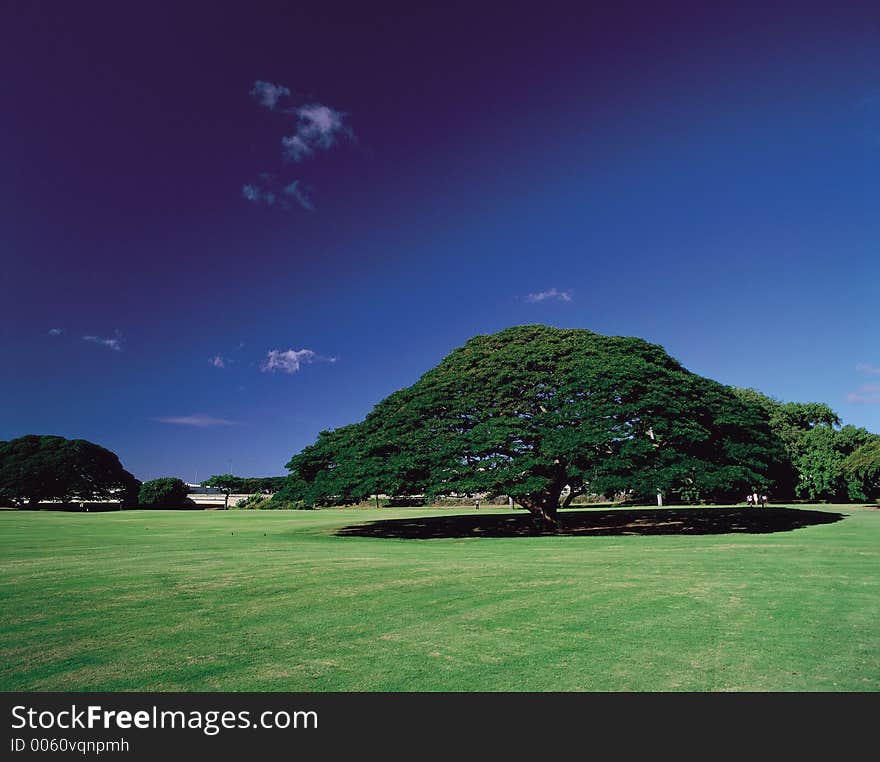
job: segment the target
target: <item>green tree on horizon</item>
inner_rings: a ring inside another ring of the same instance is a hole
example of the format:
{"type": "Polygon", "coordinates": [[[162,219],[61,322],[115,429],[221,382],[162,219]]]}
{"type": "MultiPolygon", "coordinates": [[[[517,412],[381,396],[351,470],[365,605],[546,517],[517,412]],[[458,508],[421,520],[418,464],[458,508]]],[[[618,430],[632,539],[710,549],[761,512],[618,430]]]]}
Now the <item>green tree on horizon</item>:
{"type": "Polygon", "coordinates": [[[275,498],[311,504],[354,503],[375,494],[465,494],[510,495],[545,525],[555,525],[563,492],[567,501],[582,493],[652,495],[663,493],[735,500],[750,490],[768,488],[775,468],[785,453],[758,406],[738,397],[726,386],[688,371],[658,346],[637,338],[605,336],[584,330],[531,325],[471,339],[409,387],[387,396],[362,422],[320,433],[318,440],[289,461],[290,480],[275,498]]]}
{"type": "Polygon", "coordinates": [[[0,499],[18,505],[29,504],[34,507],[42,501],[58,500],[62,502],[118,499],[124,505],[136,503],[139,481],[122,466],[117,455],[103,447],[83,439],[70,439],[53,435],[26,435],[12,440],[0,442],[0,499]]]}
{"type": "Polygon", "coordinates": [[[189,487],[182,479],[175,477],[164,477],[145,482],[141,485],[138,496],[139,505],[151,507],[179,507],[192,502],[188,498],[189,487]]]}

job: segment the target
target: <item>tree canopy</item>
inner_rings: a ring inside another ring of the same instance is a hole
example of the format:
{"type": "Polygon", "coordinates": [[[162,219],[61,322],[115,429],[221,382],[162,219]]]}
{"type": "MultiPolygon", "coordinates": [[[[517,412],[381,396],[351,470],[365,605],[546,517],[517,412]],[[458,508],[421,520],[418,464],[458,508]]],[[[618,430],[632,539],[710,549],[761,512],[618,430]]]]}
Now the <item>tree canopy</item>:
{"type": "Polygon", "coordinates": [[[117,456],[107,449],[85,440],[46,435],[27,435],[13,440],[0,442],[0,499],[19,505],[26,503],[35,505],[42,501],[56,500],[64,502],[117,499],[126,504],[135,503],[139,484],[135,477],[123,468],[117,456]]]}
{"type": "Polygon", "coordinates": [[[291,476],[278,498],[301,501],[304,505],[357,502],[373,494],[465,494],[508,495],[546,522],[554,523],[562,494],[567,502],[581,493],[654,495],[657,491],[716,499],[735,499],[755,488],[766,489],[783,454],[781,442],[774,436],[759,405],[737,396],[726,386],[688,371],[660,347],[637,338],[605,336],[588,331],[532,325],[472,338],[411,386],[388,396],[361,422],[324,433],[287,464],[291,476]]]}

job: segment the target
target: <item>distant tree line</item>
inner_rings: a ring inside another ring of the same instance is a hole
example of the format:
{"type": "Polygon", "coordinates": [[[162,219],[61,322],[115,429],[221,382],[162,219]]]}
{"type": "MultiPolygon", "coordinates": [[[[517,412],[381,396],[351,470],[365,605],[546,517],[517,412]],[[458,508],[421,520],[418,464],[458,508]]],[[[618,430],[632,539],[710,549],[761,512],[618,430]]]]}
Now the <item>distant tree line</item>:
{"type": "MultiPolygon", "coordinates": [[[[240,477],[230,474],[222,474],[213,476],[201,482],[199,486],[216,489],[224,494],[224,507],[229,508],[229,495],[234,494],[258,495],[267,499],[285,483],[287,477],[240,477]]],[[[190,497],[190,487],[182,480],[175,477],[167,477],[146,482],[140,487],[139,504],[143,507],[178,507],[196,505],[190,497]]]]}
{"type": "MultiPolygon", "coordinates": [[[[142,483],[122,467],[117,455],[99,445],[80,439],[73,440],[51,435],[27,435],[10,441],[0,441],[0,505],[37,508],[41,503],[59,503],[66,507],[75,507],[82,503],[116,503],[121,507],[168,508],[191,507],[195,505],[189,497],[189,486],[179,477],[163,477],[142,483]]],[[[218,488],[226,493],[226,505],[230,493],[271,495],[286,481],[286,477],[238,477],[228,474],[211,477],[202,484],[218,488]]]]}
{"type": "MultiPolygon", "coordinates": [[[[287,477],[240,477],[230,474],[222,474],[213,476],[201,482],[200,486],[215,489],[224,494],[224,507],[228,509],[230,494],[258,495],[267,499],[285,483],[287,477]]],[[[190,497],[190,487],[181,479],[174,477],[166,477],[145,482],[140,488],[139,503],[142,507],[179,507],[196,505],[190,497]]]]}
{"type": "Polygon", "coordinates": [[[218,489],[225,494],[225,507],[228,508],[228,502],[230,494],[265,495],[270,495],[278,491],[286,481],[286,477],[282,476],[276,477],[240,477],[229,474],[222,474],[213,476],[202,482],[201,486],[218,489]]]}

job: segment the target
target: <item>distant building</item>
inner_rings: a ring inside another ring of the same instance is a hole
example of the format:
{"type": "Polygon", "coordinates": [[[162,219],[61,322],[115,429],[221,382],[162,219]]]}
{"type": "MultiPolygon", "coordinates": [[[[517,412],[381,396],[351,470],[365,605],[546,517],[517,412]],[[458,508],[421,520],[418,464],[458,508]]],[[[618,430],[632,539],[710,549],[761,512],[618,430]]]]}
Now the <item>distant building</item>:
{"type": "Polygon", "coordinates": [[[225,495],[224,491],[215,487],[208,487],[197,484],[187,483],[188,491],[188,495],[201,495],[205,496],[210,495],[225,495]]]}

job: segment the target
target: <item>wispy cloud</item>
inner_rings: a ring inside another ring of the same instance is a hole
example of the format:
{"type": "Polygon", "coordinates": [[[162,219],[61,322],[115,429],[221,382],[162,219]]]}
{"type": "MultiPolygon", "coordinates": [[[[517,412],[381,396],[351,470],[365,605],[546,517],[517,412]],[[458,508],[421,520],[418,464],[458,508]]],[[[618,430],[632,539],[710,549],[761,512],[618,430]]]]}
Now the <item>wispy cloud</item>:
{"type": "Polygon", "coordinates": [[[551,288],[544,291],[529,293],[524,299],[530,303],[538,303],[550,300],[568,302],[572,302],[572,294],[568,291],[561,291],[555,288],[551,288]]]}
{"type": "Polygon", "coordinates": [[[295,162],[312,155],[319,148],[325,150],[331,148],[340,137],[353,137],[353,131],[343,123],[345,114],[323,104],[315,103],[297,107],[286,111],[297,116],[296,130],[294,134],[281,138],[285,157],[295,162]]]}
{"type": "Polygon", "coordinates": [[[234,421],[205,415],[195,414],[194,415],[174,417],[160,417],[153,419],[159,422],[167,424],[188,426],[201,427],[207,427],[235,425],[234,421]]]}
{"type": "Polygon", "coordinates": [[[863,394],[856,392],[852,392],[847,395],[847,402],[854,404],[858,404],[873,405],[880,404],[880,393],[870,394],[863,394]]]}
{"type": "Polygon", "coordinates": [[[248,201],[257,205],[264,204],[271,207],[275,204],[277,197],[274,192],[266,190],[255,184],[245,184],[242,188],[242,196],[248,201]]]}
{"type": "MultiPolygon", "coordinates": [[[[252,183],[242,186],[242,196],[248,201],[257,205],[264,205],[270,207],[277,206],[284,209],[290,209],[291,205],[287,200],[292,200],[305,209],[311,211],[315,210],[307,190],[299,180],[295,180],[282,188],[274,189],[252,183]]],[[[277,187],[271,176],[267,176],[266,181],[277,187]]]]}
{"type": "Polygon", "coordinates": [[[294,200],[306,210],[313,211],[314,207],[306,190],[297,179],[283,189],[283,193],[294,200]]]}
{"type": "Polygon", "coordinates": [[[90,335],[82,336],[82,340],[104,346],[115,351],[122,351],[122,347],[123,337],[120,331],[116,330],[113,338],[90,335]]]}
{"type": "Polygon", "coordinates": [[[52,328],[48,330],[48,335],[53,336],[58,336],[62,334],[63,333],[63,329],[59,328],[52,328]]]}
{"type": "Polygon", "coordinates": [[[261,372],[270,372],[279,371],[289,374],[297,373],[303,365],[318,362],[336,363],[337,358],[318,355],[312,350],[308,349],[296,350],[290,349],[285,351],[275,350],[270,350],[260,367],[261,372]]]}
{"type": "Polygon", "coordinates": [[[273,111],[281,97],[289,96],[290,92],[288,88],[280,85],[258,80],[255,83],[253,88],[250,93],[257,101],[261,105],[273,111]]]}
{"type": "Polygon", "coordinates": [[[880,404],[880,384],[874,383],[866,383],[846,396],[847,402],[854,404],[880,404]]]}
{"type": "Polygon", "coordinates": [[[226,360],[220,355],[216,355],[209,359],[210,364],[214,367],[219,368],[225,368],[226,360]]]}
{"type": "Polygon", "coordinates": [[[858,363],[856,366],[856,372],[866,375],[880,375],[880,367],[876,367],[870,364],[866,363],[858,363]]]}

